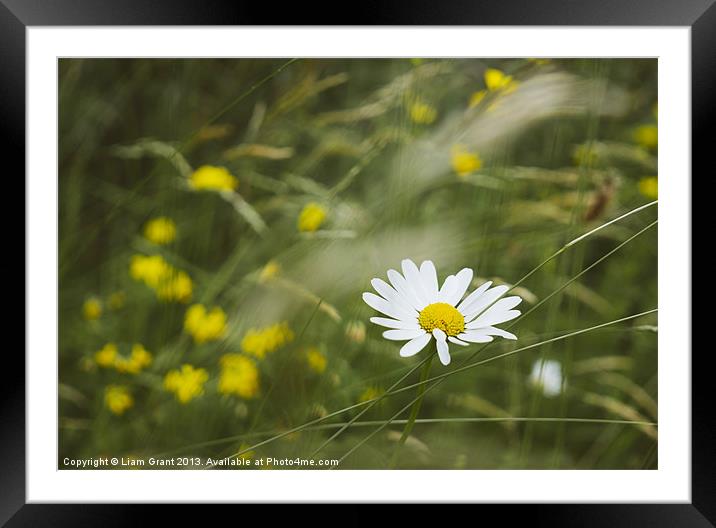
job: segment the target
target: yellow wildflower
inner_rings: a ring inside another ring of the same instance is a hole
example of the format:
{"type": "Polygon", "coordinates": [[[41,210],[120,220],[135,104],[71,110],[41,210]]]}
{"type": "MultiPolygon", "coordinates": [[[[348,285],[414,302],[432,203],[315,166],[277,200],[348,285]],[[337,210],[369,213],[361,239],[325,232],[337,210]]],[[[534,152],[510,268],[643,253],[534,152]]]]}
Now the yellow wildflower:
{"type": "Polygon", "coordinates": [[[208,374],[206,370],[202,368],[196,368],[188,364],[184,364],[179,369],[171,370],[165,376],[163,385],[166,390],[174,393],[176,398],[180,403],[185,404],[204,393],[203,386],[208,379],[208,374]]]}
{"type": "Polygon", "coordinates": [[[651,124],[649,125],[644,125],[637,127],[634,131],[634,139],[639,145],[647,149],[655,149],[658,144],[658,126],[651,124]]]}
{"type": "Polygon", "coordinates": [[[134,366],[140,369],[144,368],[150,365],[152,361],[152,355],[146,350],[142,344],[134,344],[132,348],[131,355],[131,360],[134,366]]]}
{"type": "Polygon", "coordinates": [[[86,320],[96,320],[101,316],[102,312],[102,305],[99,299],[93,297],[86,300],[85,301],[82,308],[83,316],[86,320]]]}
{"type": "Polygon", "coordinates": [[[106,407],[113,413],[117,415],[122,415],[125,411],[133,406],[134,401],[128,389],[124,386],[114,385],[106,386],[104,399],[106,407]]]}
{"type": "Polygon", "coordinates": [[[168,244],[176,238],[176,224],[172,219],[165,217],[159,217],[151,220],[146,223],[144,229],[144,236],[151,242],[160,245],[168,244]]]}
{"type": "Polygon", "coordinates": [[[193,291],[193,282],[187,273],[183,271],[173,269],[156,288],[156,294],[159,299],[167,301],[187,302],[191,299],[193,291]]]}
{"type": "Polygon", "coordinates": [[[253,398],[257,395],[259,388],[259,372],[255,362],[249,358],[239,354],[227,354],[222,356],[220,360],[221,370],[218,386],[219,392],[223,394],[235,394],[240,397],[247,399],[253,398]]]}
{"type": "Polygon", "coordinates": [[[161,255],[154,255],[150,256],[140,255],[133,255],[130,261],[130,276],[135,280],[145,282],[149,287],[154,288],[158,287],[159,283],[171,272],[171,266],[165,261],[161,255]]]}
{"type": "Polygon", "coordinates": [[[185,315],[184,327],[187,332],[193,336],[195,343],[200,344],[209,341],[220,339],[225,335],[226,329],[226,313],[219,307],[213,307],[209,312],[203,304],[193,304],[187,311],[185,315]]]}
{"type": "Polygon", "coordinates": [[[383,394],[384,390],[373,386],[369,386],[363,391],[359,397],[359,402],[366,402],[374,399],[378,397],[383,394]]]}
{"type": "Polygon", "coordinates": [[[265,283],[279,274],[281,269],[280,265],[275,261],[271,260],[262,269],[259,275],[259,283],[265,283]]]}
{"type": "Polygon", "coordinates": [[[114,366],[118,372],[124,372],[132,374],[136,374],[151,364],[152,360],[152,355],[146,350],[142,344],[134,344],[131,349],[131,353],[129,357],[118,357],[115,361],[114,366]]]}
{"type": "Polygon", "coordinates": [[[310,232],[318,230],[325,220],[327,216],[327,210],[315,202],[310,202],[302,210],[298,218],[297,225],[299,231],[304,232],[310,232]]]}
{"type": "Polygon", "coordinates": [[[268,353],[272,352],[290,342],[294,339],[294,335],[289,327],[287,322],[282,322],[259,329],[250,329],[242,340],[241,345],[243,351],[248,354],[261,359],[268,353]]]}
{"type": "Polygon", "coordinates": [[[112,343],[107,343],[102,349],[95,353],[95,362],[100,366],[106,368],[115,368],[118,372],[136,374],[152,363],[152,355],[140,344],[133,344],[130,355],[126,357],[120,355],[116,344],[112,343]]]}
{"type": "Polygon", "coordinates": [[[511,75],[507,75],[499,69],[489,68],[485,70],[484,77],[485,85],[489,91],[502,91],[506,93],[510,93],[516,89],[518,84],[511,75]]]}
{"type": "Polygon", "coordinates": [[[474,92],[471,96],[469,102],[469,108],[472,108],[480,104],[487,94],[487,90],[482,90],[474,92]]]}
{"type": "Polygon", "coordinates": [[[109,297],[108,302],[109,307],[113,310],[117,310],[121,309],[124,305],[126,297],[126,294],[122,291],[112,293],[109,297]]]}
{"type": "Polygon", "coordinates": [[[236,189],[238,185],[238,181],[226,168],[206,165],[199,168],[190,175],[190,185],[193,189],[198,190],[232,191],[236,189]]]}
{"type": "Polygon", "coordinates": [[[437,117],[437,110],[432,106],[427,103],[420,100],[415,100],[409,107],[409,115],[412,121],[418,124],[429,124],[435,121],[437,117]]]}
{"type": "Polygon", "coordinates": [[[103,348],[95,353],[95,361],[99,366],[107,368],[113,366],[116,359],[118,355],[118,349],[115,343],[109,343],[105,344],[103,348]]]}
{"type": "Polygon", "coordinates": [[[652,199],[658,199],[658,180],[656,176],[651,176],[649,177],[645,177],[640,180],[638,185],[640,193],[646,197],[652,199]]]}
{"type": "Polygon", "coordinates": [[[311,347],[306,350],[306,357],[309,367],[318,374],[322,374],[325,370],[327,365],[327,359],[325,355],[316,347],[311,347]]]}
{"type": "Polygon", "coordinates": [[[467,151],[462,145],[457,145],[452,148],[451,155],[451,161],[452,167],[459,177],[463,178],[476,171],[482,167],[482,161],[478,154],[467,151]]]}
{"type": "Polygon", "coordinates": [[[359,344],[365,342],[366,332],[366,328],[365,324],[361,321],[355,320],[357,321],[351,321],[346,325],[345,332],[346,337],[351,341],[359,344]]]}
{"type": "Polygon", "coordinates": [[[187,273],[176,269],[172,266],[160,255],[147,256],[143,255],[133,255],[130,262],[130,276],[135,280],[144,282],[149,287],[153,289],[160,300],[186,302],[191,298],[193,290],[193,282],[187,273]]]}

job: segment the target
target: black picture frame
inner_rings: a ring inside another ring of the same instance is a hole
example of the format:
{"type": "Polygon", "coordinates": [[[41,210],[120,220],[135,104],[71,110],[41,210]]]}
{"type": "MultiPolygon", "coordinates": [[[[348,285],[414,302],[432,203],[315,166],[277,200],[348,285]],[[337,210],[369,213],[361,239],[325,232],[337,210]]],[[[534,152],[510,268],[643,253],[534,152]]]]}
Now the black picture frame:
{"type": "MultiPolygon", "coordinates": [[[[0,123],[4,161],[15,160],[15,174],[25,173],[25,31],[28,26],[129,25],[291,25],[302,23],[313,25],[463,25],[686,26],[691,27],[692,105],[692,173],[706,168],[707,154],[713,147],[716,134],[714,123],[716,67],[716,0],[505,0],[436,2],[432,1],[390,2],[366,1],[345,6],[345,11],[326,12],[323,8],[300,3],[275,6],[245,2],[154,0],[0,0],[0,53],[3,65],[0,69],[0,123]]],[[[708,348],[692,352],[692,503],[684,504],[527,505],[500,509],[501,522],[528,516],[532,525],[611,526],[716,526],[716,426],[710,388],[712,373],[707,367],[708,348]]],[[[0,524],[11,527],[57,525],[88,526],[121,526],[143,524],[147,508],[140,506],[104,505],[25,505],[25,364],[19,352],[7,350],[3,370],[13,373],[3,377],[0,415],[0,524]]],[[[165,514],[186,516],[185,508],[176,508],[165,514]]],[[[369,516],[347,516],[354,522],[369,521],[369,516]]],[[[5,225],[17,224],[17,212],[9,216],[5,225]]],[[[691,353],[691,349],[672,352],[691,353]]]]}

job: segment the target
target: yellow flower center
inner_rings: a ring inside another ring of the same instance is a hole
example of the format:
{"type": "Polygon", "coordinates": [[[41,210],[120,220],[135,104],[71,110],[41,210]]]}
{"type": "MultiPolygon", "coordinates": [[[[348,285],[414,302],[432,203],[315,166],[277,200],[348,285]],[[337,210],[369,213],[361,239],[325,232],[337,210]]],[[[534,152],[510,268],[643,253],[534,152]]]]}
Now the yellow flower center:
{"type": "Polygon", "coordinates": [[[463,315],[452,305],[440,302],[428,305],[419,313],[418,320],[420,326],[428,332],[432,332],[437,327],[450,336],[455,336],[463,332],[465,328],[465,321],[463,315]]]}

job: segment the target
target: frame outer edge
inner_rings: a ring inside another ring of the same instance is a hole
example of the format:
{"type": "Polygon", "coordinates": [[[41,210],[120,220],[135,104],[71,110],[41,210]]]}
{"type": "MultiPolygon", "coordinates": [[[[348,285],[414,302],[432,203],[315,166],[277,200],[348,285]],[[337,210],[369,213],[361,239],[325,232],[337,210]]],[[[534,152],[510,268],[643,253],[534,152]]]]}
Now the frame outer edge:
{"type": "MultiPolygon", "coordinates": [[[[6,183],[16,183],[21,191],[6,189],[8,197],[15,196],[14,201],[19,203],[22,196],[22,216],[25,220],[25,77],[26,37],[25,24],[9,9],[0,2],[0,54],[4,65],[0,71],[0,135],[3,139],[2,150],[4,162],[10,161],[11,169],[5,174],[14,174],[6,183]]],[[[0,390],[0,525],[4,524],[25,502],[25,367],[24,356],[17,345],[4,347],[3,370],[5,374],[0,390]]],[[[22,247],[23,280],[23,292],[16,291],[10,294],[17,299],[22,298],[22,314],[26,317],[25,294],[25,231],[11,229],[4,232],[13,240],[7,239],[6,247],[14,247],[15,256],[22,247]]],[[[17,208],[6,207],[2,211],[5,218],[3,226],[18,225],[17,208]]],[[[9,264],[2,265],[6,277],[17,277],[17,272],[10,273],[9,264]]],[[[22,335],[23,352],[25,331],[17,328],[12,333],[22,335]]],[[[5,286],[13,286],[20,290],[20,281],[12,281],[5,286]]],[[[19,314],[19,306],[13,310],[19,314]]]]}

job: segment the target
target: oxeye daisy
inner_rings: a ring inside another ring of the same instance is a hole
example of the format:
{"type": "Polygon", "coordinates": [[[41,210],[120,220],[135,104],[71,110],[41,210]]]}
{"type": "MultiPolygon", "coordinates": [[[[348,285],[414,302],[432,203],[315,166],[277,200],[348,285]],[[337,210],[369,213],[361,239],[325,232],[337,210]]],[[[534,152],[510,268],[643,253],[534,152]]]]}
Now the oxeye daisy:
{"type": "Polygon", "coordinates": [[[512,309],[523,300],[518,296],[502,297],[510,288],[504,285],[491,287],[492,281],[484,283],[463,299],[473,277],[473,269],[464,268],[454,275],[449,275],[440,287],[433,261],[426,260],[418,267],[412,260],[406,259],[401,262],[403,275],[390,268],[387,273],[390,284],[379,278],[372,279],[371,284],[379,295],[367,292],[363,294],[363,299],[369,306],[389,317],[371,317],[371,322],[389,328],[383,335],[388,340],[407,341],[400,350],[400,356],[409,357],[418,353],[434,338],[436,342],[438,356],[443,366],[451,363],[448,342],[465,347],[470,343],[488,343],[496,336],[516,340],[515,335],[493,326],[516,318],[522,312],[512,309]]]}

